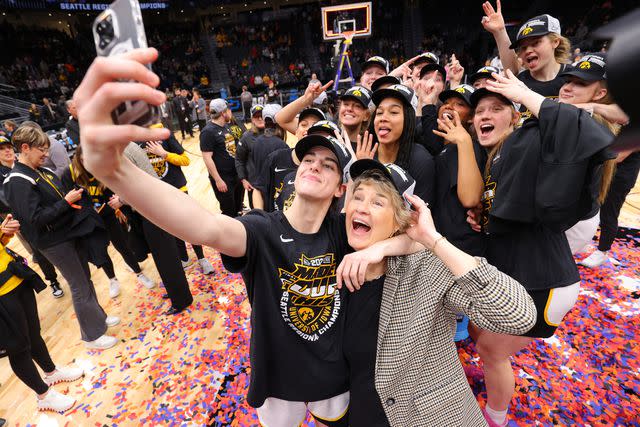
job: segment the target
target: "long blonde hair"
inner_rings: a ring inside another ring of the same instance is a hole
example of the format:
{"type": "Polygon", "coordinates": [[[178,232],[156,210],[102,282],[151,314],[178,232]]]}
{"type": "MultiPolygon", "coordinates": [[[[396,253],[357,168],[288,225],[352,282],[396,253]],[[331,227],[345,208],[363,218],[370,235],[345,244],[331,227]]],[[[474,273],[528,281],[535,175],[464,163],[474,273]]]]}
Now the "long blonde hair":
{"type": "Polygon", "coordinates": [[[571,63],[571,43],[569,39],[559,34],[555,33],[550,33],[547,35],[552,42],[558,41],[559,42],[558,46],[554,50],[554,56],[557,63],[563,64],[567,64],[571,63]]]}

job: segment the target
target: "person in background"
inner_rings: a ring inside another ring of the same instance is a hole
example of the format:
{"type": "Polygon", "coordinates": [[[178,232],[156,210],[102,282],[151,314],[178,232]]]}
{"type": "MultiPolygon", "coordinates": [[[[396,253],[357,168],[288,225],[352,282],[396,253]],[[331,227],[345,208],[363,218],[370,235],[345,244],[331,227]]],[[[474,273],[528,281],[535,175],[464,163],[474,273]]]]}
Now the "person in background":
{"type": "MultiPolygon", "coordinates": [[[[190,159],[185,152],[184,148],[179,144],[172,134],[168,139],[161,141],[150,141],[139,144],[145,150],[154,170],[160,179],[188,194],[186,178],[180,167],[190,165],[190,159]]],[[[202,246],[198,245],[192,245],[203,274],[210,274],[214,272],[213,266],[205,257],[202,246]]],[[[183,240],[176,238],[178,250],[180,254],[183,268],[188,267],[191,263],[187,250],[186,244],[183,240]]],[[[162,125],[159,124],[151,126],[158,127],[162,125]]]]}
{"type": "Polygon", "coordinates": [[[205,127],[206,123],[206,104],[205,100],[201,97],[198,89],[193,89],[192,91],[193,95],[192,100],[188,102],[191,109],[191,119],[192,123],[197,123],[200,131],[205,127]]]}
{"type": "MultiPolygon", "coordinates": [[[[27,251],[32,254],[34,262],[38,264],[46,279],[50,284],[52,294],[54,298],[60,298],[65,294],[60,286],[55,268],[47,258],[31,244],[18,232],[16,235],[27,251]]],[[[0,178],[2,182],[8,177],[15,164],[16,158],[15,151],[11,141],[4,137],[0,137],[0,178]]],[[[4,188],[0,185],[0,194],[5,210],[2,215],[3,219],[11,210],[5,196],[4,188]]]]}
{"type": "Polygon", "coordinates": [[[12,134],[18,126],[17,125],[13,120],[5,120],[3,123],[4,133],[6,138],[10,139],[12,134]]]}
{"type": "Polygon", "coordinates": [[[240,97],[241,102],[244,116],[244,122],[247,123],[251,121],[252,116],[251,111],[252,109],[253,97],[252,93],[248,89],[246,85],[242,87],[242,91],[240,97]]]}
{"type": "MultiPolygon", "coordinates": [[[[47,155],[44,159],[42,166],[52,171],[59,179],[62,174],[68,167],[70,163],[69,155],[64,145],[55,138],[49,138],[50,143],[47,155]]],[[[41,131],[43,130],[38,123],[27,121],[21,124],[21,127],[32,127],[41,131]]]]}
{"type": "Polygon", "coordinates": [[[177,116],[183,142],[185,138],[185,134],[189,134],[193,138],[193,133],[192,129],[190,125],[190,109],[188,100],[186,98],[186,90],[182,90],[177,87],[174,92],[174,97],[172,101],[172,105],[177,116]],[[185,93],[185,96],[182,94],[185,93]]]}
{"type": "Polygon", "coordinates": [[[380,56],[371,56],[361,66],[362,73],[360,79],[360,85],[371,91],[371,86],[375,80],[388,74],[390,69],[388,60],[380,56]]]}
{"type": "Polygon", "coordinates": [[[238,215],[242,208],[242,198],[244,189],[238,177],[235,166],[236,140],[228,125],[232,113],[225,100],[219,98],[211,101],[210,106],[210,120],[200,134],[200,146],[205,164],[209,173],[209,179],[222,213],[233,218],[238,215]]]}
{"type": "Polygon", "coordinates": [[[80,133],[79,124],[77,118],[77,111],[73,99],[66,101],[66,109],[70,115],[65,125],[67,132],[68,137],[70,137],[74,145],[80,145],[80,133]]]}
{"type": "Polygon", "coordinates": [[[244,133],[237,146],[236,156],[235,161],[237,174],[248,196],[250,207],[253,208],[253,199],[252,194],[254,190],[253,184],[255,184],[258,173],[256,169],[251,156],[251,152],[257,138],[264,132],[265,124],[262,114],[264,107],[261,105],[255,105],[250,109],[251,117],[251,129],[244,133]]]}
{"type": "Polygon", "coordinates": [[[59,178],[48,169],[42,168],[49,146],[49,138],[37,127],[21,125],[14,133],[12,142],[20,153],[19,159],[5,181],[4,186],[8,203],[15,217],[20,223],[25,237],[55,265],[66,279],[71,291],[74,310],[80,327],[81,337],[86,347],[93,349],[107,349],[116,345],[118,341],[115,337],[106,335],[107,328],[118,324],[121,320],[114,316],[107,316],[98,301],[87,262],[88,249],[86,239],[98,228],[105,227],[95,210],[78,205],[82,195],[83,189],[74,189],[64,194],[59,178]]]}
{"type": "Polygon", "coordinates": [[[64,412],[72,408],[75,403],[75,399],[60,393],[52,387],[55,383],[76,381],[84,375],[83,369],[71,366],[57,367],[53,361],[41,333],[37,304],[34,292],[39,292],[46,287],[37,273],[26,265],[23,258],[6,248],[6,244],[20,230],[20,223],[9,214],[0,225],[0,339],[3,349],[7,352],[11,368],[18,378],[37,394],[37,409],[42,410],[50,410],[58,412],[64,412]],[[38,364],[45,374],[43,378],[38,371],[34,362],[38,364]]]}

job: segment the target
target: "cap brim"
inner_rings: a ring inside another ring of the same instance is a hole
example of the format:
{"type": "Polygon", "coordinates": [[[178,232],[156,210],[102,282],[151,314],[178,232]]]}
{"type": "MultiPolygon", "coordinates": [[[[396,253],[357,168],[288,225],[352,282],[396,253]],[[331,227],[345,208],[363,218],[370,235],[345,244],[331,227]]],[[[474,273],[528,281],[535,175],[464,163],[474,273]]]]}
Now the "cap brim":
{"type": "Polygon", "coordinates": [[[374,92],[380,88],[378,87],[384,84],[400,84],[401,82],[400,80],[393,76],[387,75],[379,78],[372,83],[371,88],[372,92],[374,92]]]}
{"type": "Polygon", "coordinates": [[[320,112],[314,109],[306,109],[300,112],[298,120],[300,121],[309,116],[314,116],[319,118],[319,120],[326,120],[325,116],[320,114],[320,112]]]}
{"type": "Polygon", "coordinates": [[[295,145],[294,151],[298,160],[301,162],[305,154],[312,148],[317,146],[321,146],[327,148],[333,152],[336,158],[340,158],[335,148],[331,142],[325,137],[321,135],[315,134],[308,134],[304,137],[295,145]]]}
{"type": "Polygon", "coordinates": [[[505,96],[495,92],[493,92],[485,88],[480,88],[473,92],[470,99],[472,108],[476,107],[480,100],[488,96],[495,96],[503,101],[507,104],[513,106],[515,109],[516,107],[513,102],[507,98],[505,96]]]}
{"type": "Polygon", "coordinates": [[[470,82],[469,84],[473,85],[474,82],[481,78],[493,78],[491,73],[489,72],[479,72],[481,73],[476,73],[471,75],[470,78],[470,82]]]}
{"type": "Polygon", "coordinates": [[[458,97],[458,98],[463,100],[467,105],[471,106],[470,100],[468,99],[462,94],[454,90],[449,89],[442,92],[441,92],[439,96],[439,100],[444,103],[446,100],[452,97],[458,97]]]}
{"type": "Polygon", "coordinates": [[[375,105],[379,105],[382,100],[386,98],[391,97],[401,100],[405,105],[412,106],[410,102],[398,91],[393,89],[387,88],[383,89],[379,89],[373,93],[372,100],[375,105]]]}
{"type": "Polygon", "coordinates": [[[443,75],[443,79],[446,80],[446,71],[444,67],[442,65],[433,63],[429,63],[422,68],[420,72],[420,80],[427,73],[431,71],[437,70],[438,71],[443,75]]]}
{"type": "Polygon", "coordinates": [[[531,33],[526,36],[520,38],[515,41],[511,44],[509,48],[513,50],[515,50],[521,41],[528,38],[537,37],[543,36],[551,33],[551,31],[542,31],[544,32],[535,33],[531,33]]]}
{"type": "Polygon", "coordinates": [[[575,69],[576,70],[571,70],[563,72],[559,74],[559,77],[568,77],[572,76],[589,82],[593,82],[603,80],[605,80],[601,78],[597,78],[599,77],[594,75],[586,72],[575,69]]]}
{"type": "Polygon", "coordinates": [[[370,159],[361,159],[354,162],[349,169],[349,173],[352,180],[354,180],[367,171],[372,170],[376,170],[382,172],[389,180],[395,187],[391,174],[383,164],[376,160],[370,159]]]}
{"type": "Polygon", "coordinates": [[[361,104],[366,108],[368,108],[368,105],[365,105],[363,100],[354,95],[348,94],[344,94],[339,97],[340,100],[349,99],[353,99],[357,101],[361,104]]]}

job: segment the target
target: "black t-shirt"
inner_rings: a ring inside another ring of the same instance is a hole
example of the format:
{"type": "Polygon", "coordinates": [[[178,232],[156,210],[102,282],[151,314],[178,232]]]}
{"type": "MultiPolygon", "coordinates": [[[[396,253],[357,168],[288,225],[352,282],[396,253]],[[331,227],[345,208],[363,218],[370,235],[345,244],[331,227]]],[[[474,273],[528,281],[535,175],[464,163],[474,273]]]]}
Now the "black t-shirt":
{"type": "MultiPolygon", "coordinates": [[[[432,209],[433,219],[437,230],[458,248],[471,255],[482,256],[484,245],[484,238],[481,233],[475,232],[466,221],[468,209],[463,207],[458,197],[457,190],[458,168],[458,147],[454,144],[447,144],[435,159],[437,181],[435,190],[434,205],[432,209]]],[[[475,156],[480,172],[483,173],[487,156],[486,151],[474,140],[473,145],[475,156]]]]}
{"type": "Polygon", "coordinates": [[[286,143],[280,138],[272,134],[271,130],[266,130],[263,134],[258,136],[255,142],[252,146],[252,150],[250,154],[250,158],[254,165],[256,171],[263,170],[266,160],[271,153],[282,149],[289,149],[286,143]]]}
{"type": "Polygon", "coordinates": [[[200,148],[202,152],[213,152],[213,161],[220,175],[224,179],[232,179],[237,177],[237,173],[235,167],[236,139],[227,126],[221,126],[209,121],[200,134],[200,148]]]}
{"type": "MultiPolygon", "coordinates": [[[[172,164],[165,159],[150,152],[146,152],[149,159],[156,173],[161,180],[168,183],[177,188],[186,190],[187,180],[180,166],[172,164]]],[[[185,150],[178,142],[172,134],[169,139],[162,141],[162,147],[166,152],[180,155],[184,154],[185,150]]],[[[146,143],[141,143],[141,148],[146,149],[146,143]]]]}
{"type": "Polygon", "coordinates": [[[267,213],[259,209],[239,218],[248,233],[246,255],[238,259],[222,255],[222,262],[229,271],[242,273],[251,307],[251,378],[247,400],[251,406],[260,407],[267,397],[296,401],[319,401],[348,391],[348,368],[343,354],[344,312],[344,290],[336,290],[335,271],[348,248],[344,216],[328,214],[318,232],[313,234],[301,234],[291,226],[282,212],[267,213]]]}
{"type": "Polygon", "coordinates": [[[292,151],[289,147],[270,153],[265,161],[262,170],[255,183],[252,183],[262,194],[264,198],[264,211],[271,212],[278,209],[276,201],[284,188],[286,175],[297,169],[297,165],[293,162],[292,155],[292,151]]]}
{"type": "MultiPolygon", "coordinates": [[[[567,68],[567,64],[562,64],[559,71],[555,78],[549,81],[540,81],[533,78],[529,70],[525,70],[518,74],[518,78],[531,90],[547,98],[554,99],[558,98],[561,87],[565,84],[566,78],[558,76],[567,68]]],[[[527,108],[522,105],[520,110],[522,114],[521,123],[532,116],[531,112],[527,108]]]]}
{"type": "Polygon", "coordinates": [[[344,344],[345,357],[349,366],[349,387],[350,391],[349,422],[350,427],[385,427],[389,425],[378,394],[375,388],[375,366],[377,350],[377,340],[380,311],[385,275],[377,279],[364,283],[360,290],[348,295],[344,344]]]}
{"type": "Polygon", "coordinates": [[[495,196],[500,190],[500,184],[495,177],[500,175],[500,171],[504,163],[499,152],[493,160],[488,174],[485,180],[485,191],[483,197],[483,212],[481,222],[483,230],[487,231],[491,220],[491,230],[497,230],[487,234],[485,253],[486,259],[499,270],[517,280],[528,290],[540,290],[566,286],[580,281],[580,277],[567,240],[564,232],[554,231],[539,223],[518,223],[490,216],[495,196]]]}
{"type": "Polygon", "coordinates": [[[432,207],[435,205],[435,181],[436,177],[435,172],[435,164],[433,156],[422,146],[414,143],[411,149],[410,158],[407,172],[413,177],[416,183],[414,194],[420,197],[432,207]]]}

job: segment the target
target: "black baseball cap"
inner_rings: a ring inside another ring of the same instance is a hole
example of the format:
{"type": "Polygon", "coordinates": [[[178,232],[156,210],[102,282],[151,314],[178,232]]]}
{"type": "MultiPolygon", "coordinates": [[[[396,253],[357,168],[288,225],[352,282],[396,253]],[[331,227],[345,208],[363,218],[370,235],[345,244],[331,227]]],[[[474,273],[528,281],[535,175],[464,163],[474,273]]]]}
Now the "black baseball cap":
{"type": "Polygon", "coordinates": [[[294,150],[296,156],[299,162],[301,162],[307,152],[313,147],[320,146],[327,148],[333,152],[338,160],[338,164],[343,174],[343,182],[347,182],[349,168],[353,160],[349,151],[334,137],[327,137],[317,134],[308,134],[296,143],[294,150]]]}
{"type": "Polygon", "coordinates": [[[525,24],[520,27],[516,37],[516,41],[510,45],[510,49],[516,49],[520,41],[526,38],[542,36],[552,33],[561,34],[561,28],[559,20],[547,14],[534,17],[528,20],[525,24]]]}
{"type": "Polygon", "coordinates": [[[364,73],[366,69],[372,66],[378,66],[384,69],[386,74],[388,74],[390,70],[389,61],[384,58],[380,56],[372,56],[363,63],[361,67],[362,72],[364,73]]]}
{"type": "Polygon", "coordinates": [[[371,91],[374,92],[379,89],[383,85],[391,85],[398,84],[402,83],[400,79],[394,76],[388,75],[379,78],[372,83],[371,87],[371,91]]]}
{"type": "Polygon", "coordinates": [[[441,65],[437,63],[429,63],[423,67],[420,72],[420,79],[429,72],[435,70],[439,71],[441,73],[443,80],[446,80],[446,72],[445,68],[441,65]]]}
{"type": "Polygon", "coordinates": [[[373,102],[376,106],[380,104],[382,100],[388,97],[393,97],[400,100],[413,108],[412,102],[414,95],[414,91],[410,88],[402,84],[396,84],[386,88],[377,90],[374,94],[372,98],[373,102]]]}
{"type": "Polygon", "coordinates": [[[250,112],[251,116],[255,115],[257,113],[261,113],[261,115],[264,108],[264,106],[262,105],[258,104],[251,107],[250,112]]]}
{"type": "Polygon", "coordinates": [[[387,164],[383,164],[376,160],[370,159],[362,159],[354,162],[349,169],[349,175],[354,180],[365,172],[373,170],[380,171],[393,185],[405,202],[406,207],[410,209],[411,203],[407,200],[407,196],[415,194],[414,193],[416,182],[406,171],[397,165],[392,163],[387,164]]]}
{"type": "Polygon", "coordinates": [[[478,105],[479,101],[485,97],[490,96],[495,96],[502,100],[505,104],[513,106],[518,112],[520,108],[520,105],[508,99],[508,98],[501,94],[491,91],[486,88],[481,88],[476,90],[472,93],[470,98],[471,102],[471,106],[474,108],[478,105]]]}
{"type": "Polygon", "coordinates": [[[311,116],[315,116],[320,120],[326,120],[326,116],[323,111],[317,108],[305,108],[299,113],[298,117],[298,121],[303,121],[306,117],[311,116]]]}
{"type": "Polygon", "coordinates": [[[351,98],[355,99],[361,103],[365,108],[368,108],[371,101],[372,94],[370,90],[362,86],[354,86],[347,90],[344,94],[340,96],[340,99],[351,98]]]}
{"type": "Polygon", "coordinates": [[[440,63],[438,56],[431,52],[425,52],[420,55],[418,59],[417,59],[412,63],[412,67],[418,65],[425,63],[429,63],[438,64],[440,63]]]}
{"type": "Polygon", "coordinates": [[[340,134],[340,130],[338,126],[334,123],[328,120],[320,120],[312,125],[307,131],[307,134],[314,134],[320,132],[327,132],[331,134],[335,137],[340,134]]]}
{"type": "Polygon", "coordinates": [[[470,82],[468,82],[472,85],[477,80],[481,78],[493,78],[491,73],[494,73],[499,74],[500,72],[498,68],[491,66],[485,66],[481,68],[475,73],[470,76],[470,82]]]}
{"type": "Polygon", "coordinates": [[[472,106],[471,100],[471,96],[475,90],[471,85],[463,84],[451,89],[441,92],[439,96],[440,101],[444,103],[448,99],[452,97],[457,97],[463,100],[470,106],[472,106]]]}
{"type": "Polygon", "coordinates": [[[567,68],[564,72],[560,73],[561,78],[562,77],[574,76],[586,81],[591,82],[598,81],[606,79],[606,55],[599,53],[588,53],[583,56],[581,60],[576,62],[571,66],[567,68]]]}

